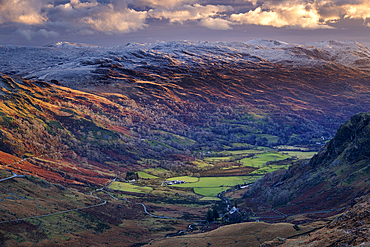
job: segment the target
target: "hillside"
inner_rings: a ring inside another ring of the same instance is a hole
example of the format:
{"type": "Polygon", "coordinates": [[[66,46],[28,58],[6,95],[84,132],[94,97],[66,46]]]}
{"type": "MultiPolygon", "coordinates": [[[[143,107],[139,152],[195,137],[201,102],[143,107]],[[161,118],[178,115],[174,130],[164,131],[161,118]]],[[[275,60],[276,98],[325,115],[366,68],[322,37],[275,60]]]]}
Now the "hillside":
{"type": "Polygon", "coordinates": [[[368,164],[370,155],[369,151],[370,129],[370,113],[361,113],[354,116],[348,121],[340,127],[334,138],[316,155],[308,162],[303,162],[299,165],[290,167],[287,171],[269,174],[262,179],[251,186],[250,190],[246,193],[245,197],[253,201],[259,201],[267,203],[271,203],[283,213],[288,214],[329,209],[338,209],[350,205],[355,198],[368,193],[368,183],[370,176],[368,164]]]}
{"type": "Polygon", "coordinates": [[[340,127],[333,139],[316,155],[309,161],[296,163],[287,170],[281,170],[267,174],[261,179],[250,185],[242,199],[234,198],[233,203],[237,204],[240,211],[248,213],[250,222],[223,226],[211,232],[181,236],[170,239],[159,240],[151,242],[149,246],[170,246],[183,244],[190,246],[209,245],[244,246],[246,242],[251,246],[348,246],[355,246],[368,244],[369,210],[369,184],[370,178],[369,167],[370,113],[361,113],[355,115],[340,127]],[[264,222],[253,222],[257,220],[264,222]]]}
{"type": "MultiPolygon", "coordinates": [[[[115,47],[100,47],[62,42],[41,47],[0,46],[0,89],[0,195],[3,205],[0,227],[0,244],[89,245],[105,246],[108,238],[112,246],[147,244],[153,239],[176,235],[180,232],[194,233],[192,229],[207,231],[228,223],[228,207],[236,203],[244,220],[251,220],[242,226],[257,245],[279,236],[286,238],[297,234],[293,227],[297,223],[306,231],[318,228],[325,234],[324,222],[354,206],[364,207],[370,179],[368,165],[370,154],[370,113],[362,113],[370,108],[369,50],[358,43],[329,41],[298,45],[266,40],[255,40],[247,42],[176,42],[145,44],[134,43],[115,47]],[[225,216],[215,217],[216,223],[208,225],[205,219],[212,210],[225,216]],[[21,219],[44,214],[41,224],[37,218],[21,219]],[[57,217],[47,214],[57,212],[66,212],[57,217]]],[[[195,246],[199,236],[216,245],[218,233],[225,235],[238,232],[236,225],[208,233],[172,238],[195,246]]],[[[247,240],[239,234],[232,244],[238,245],[247,240]]],[[[354,208],[353,215],[363,211],[354,208]]],[[[342,227],[332,223],[335,229],[342,227]]]]}
{"type": "Polygon", "coordinates": [[[251,134],[257,133],[278,136],[278,142],[271,143],[302,145],[322,143],[318,138],[330,139],[341,124],[352,115],[369,109],[369,73],[366,68],[370,54],[367,48],[356,42],[346,42],[330,41],[301,44],[292,44],[271,40],[254,40],[247,42],[160,42],[149,44],[130,43],[125,45],[112,47],[100,47],[62,42],[41,47],[0,46],[0,71],[11,76],[19,76],[37,81],[50,82],[99,96],[137,113],[125,115],[125,127],[134,130],[145,140],[153,134],[149,130],[161,130],[193,139],[201,146],[221,148],[220,139],[229,143],[247,143],[251,134]],[[204,139],[209,139],[205,146],[204,139]]]}
{"type": "MultiPolygon", "coordinates": [[[[130,137],[129,132],[126,128],[118,126],[114,123],[114,119],[110,120],[106,116],[110,114],[120,112],[122,116],[130,114],[117,104],[113,103],[106,99],[97,96],[76,91],[67,88],[50,85],[44,82],[36,81],[29,81],[18,78],[14,79],[2,74],[0,79],[1,87],[0,103],[1,107],[0,127],[1,135],[0,150],[21,157],[32,157],[47,154],[52,154],[32,160],[33,166],[28,162],[24,162],[14,165],[24,172],[30,172],[35,165],[40,168],[38,174],[42,177],[59,182],[67,181],[95,183],[102,184],[124,168],[118,167],[114,163],[126,159],[123,154],[134,153],[125,144],[122,138],[130,137]],[[89,159],[95,161],[93,171],[89,165],[89,159]],[[47,176],[42,174],[42,169],[47,173],[54,173],[54,176],[47,176]],[[111,156],[109,152],[118,153],[119,149],[121,155],[111,156]],[[107,163],[102,164],[98,162],[103,160],[107,163]]],[[[130,162],[130,166],[135,165],[135,162],[130,162]]]]}

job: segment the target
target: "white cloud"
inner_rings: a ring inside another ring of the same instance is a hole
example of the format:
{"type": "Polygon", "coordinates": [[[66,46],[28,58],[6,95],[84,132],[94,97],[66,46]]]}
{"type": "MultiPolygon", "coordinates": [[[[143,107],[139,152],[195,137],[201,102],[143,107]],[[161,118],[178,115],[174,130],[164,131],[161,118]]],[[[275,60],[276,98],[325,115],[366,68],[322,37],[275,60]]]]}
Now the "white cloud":
{"type": "Polygon", "coordinates": [[[260,7],[245,13],[231,15],[230,20],[242,24],[252,24],[266,26],[281,27],[285,27],[309,29],[333,28],[320,21],[322,19],[317,10],[313,8],[307,8],[307,5],[285,4],[276,6],[272,6],[266,10],[260,7]]]}
{"type": "Polygon", "coordinates": [[[169,10],[167,9],[158,9],[150,10],[148,13],[150,17],[158,19],[167,19],[171,22],[177,22],[182,24],[186,21],[193,20],[199,20],[206,19],[210,17],[215,17],[219,15],[224,12],[233,11],[233,8],[230,6],[216,5],[218,6],[212,5],[204,5],[206,6],[196,4],[192,5],[187,5],[169,10]]]}
{"type": "Polygon", "coordinates": [[[344,18],[357,19],[363,19],[370,18],[370,2],[366,2],[359,5],[351,5],[349,4],[342,6],[342,8],[345,12],[345,14],[344,18]]]}
{"type": "Polygon", "coordinates": [[[244,13],[232,14],[229,19],[240,24],[252,24],[265,26],[297,28],[302,29],[311,29],[334,28],[329,25],[344,19],[361,19],[365,20],[370,17],[370,1],[366,0],[298,0],[268,0],[262,1],[250,0],[247,2],[254,4],[256,7],[244,13]]]}
{"type": "Polygon", "coordinates": [[[86,36],[89,35],[93,35],[96,33],[94,31],[85,29],[83,29],[77,32],[79,36],[80,35],[86,36]]]}
{"type": "Polygon", "coordinates": [[[35,31],[18,29],[15,33],[27,39],[27,40],[31,40],[37,37],[40,37],[48,39],[51,38],[56,38],[60,36],[60,34],[56,32],[52,31],[48,31],[44,29],[39,29],[36,33],[35,31]]]}
{"type": "Polygon", "coordinates": [[[110,3],[100,3],[96,1],[92,1],[82,2],[78,0],[71,0],[69,3],[57,5],[54,9],[55,10],[50,12],[48,25],[57,26],[60,28],[64,25],[66,29],[73,31],[77,34],[82,35],[89,35],[96,34],[96,31],[108,33],[126,33],[138,30],[144,28],[147,15],[147,11],[137,11],[133,9],[127,8],[127,6],[122,0],[116,4],[110,3]]]}
{"type": "Polygon", "coordinates": [[[109,4],[109,8],[105,10],[100,12],[94,13],[81,19],[81,21],[89,25],[93,29],[98,31],[109,32],[113,32],[126,33],[140,29],[145,26],[145,20],[147,16],[147,11],[136,11],[132,9],[127,9],[121,12],[115,11],[113,6],[109,4]]]}
{"type": "Polygon", "coordinates": [[[196,0],[137,0],[132,3],[136,6],[158,8],[164,8],[168,9],[172,8],[176,6],[181,6],[195,3],[198,1],[196,0]]]}
{"type": "Polygon", "coordinates": [[[207,19],[202,19],[199,23],[199,25],[206,27],[210,29],[217,30],[228,30],[232,29],[231,25],[235,25],[236,24],[232,22],[224,19],[218,18],[205,18],[207,19]]]}
{"type": "Polygon", "coordinates": [[[224,0],[126,0],[0,0],[0,24],[9,23],[19,29],[18,33],[29,39],[36,37],[33,30],[42,28],[46,30],[53,30],[57,33],[72,33],[78,35],[94,35],[100,32],[109,33],[128,33],[154,25],[152,19],[167,20],[171,23],[179,23],[192,22],[210,29],[219,30],[227,30],[232,29],[233,25],[255,25],[304,29],[312,29],[333,28],[332,24],[345,19],[363,19],[363,25],[369,26],[368,21],[370,17],[370,0],[224,0]],[[216,3],[223,3],[223,5],[216,5],[216,3]],[[30,28],[24,26],[29,24],[30,28]]]}
{"type": "Polygon", "coordinates": [[[78,0],[70,0],[69,6],[70,4],[73,8],[77,9],[82,8],[91,8],[97,6],[98,4],[96,0],[89,2],[85,2],[83,3],[78,0]]]}
{"type": "Polygon", "coordinates": [[[45,23],[47,20],[46,13],[42,12],[43,2],[45,1],[29,0],[0,0],[0,23],[4,23],[11,22],[26,24],[31,25],[35,25],[45,23]]]}

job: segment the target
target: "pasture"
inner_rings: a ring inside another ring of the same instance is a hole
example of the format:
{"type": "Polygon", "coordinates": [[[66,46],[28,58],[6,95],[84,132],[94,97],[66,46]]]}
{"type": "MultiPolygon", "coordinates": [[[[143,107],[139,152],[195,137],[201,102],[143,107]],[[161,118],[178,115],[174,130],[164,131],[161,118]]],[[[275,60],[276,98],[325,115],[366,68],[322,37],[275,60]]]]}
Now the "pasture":
{"type": "Polygon", "coordinates": [[[305,159],[311,159],[316,153],[317,155],[317,152],[311,151],[311,152],[295,151],[285,151],[282,153],[287,153],[288,155],[294,157],[292,158],[305,159]]]}
{"type": "Polygon", "coordinates": [[[242,162],[243,166],[257,167],[261,167],[265,164],[270,161],[277,161],[284,160],[291,157],[290,155],[284,154],[277,152],[267,152],[259,154],[258,154],[255,156],[254,157],[241,159],[240,162],[242,162]]]}
{"type": "Polygon", "coordinates": [[[199,181],[197,182],[181,184],[177,184],[170,186],[172,187],[189,188],[193,188],[195,193],[199,194],[204,196],[211,197],[217,196],[217,194],[228,189],[233,186],[240,184],[245,184],[254,182],[262,176],[229,176],[227,177],[200,177],[199,181]]]}
{"type": "Polygon", "coordinates": [[[115,190],[123,191],[128,192],[138,193],[142,193],[146,194],[151,192],[153,189],[150,187],[142,187],[134,185],[132,185],[129,183],[120,182],[114,181],[109,188],[115,190]]]}
{"type": "Polygon", "coordinates": [[[146,179],[155,179],[160,177],[158,177],[153,175],[140,171],[137,172],[137,173],[139,177],[139,178],[146,179]]]}
{"type": "Polygon", "coordinates": [[[217,199],[217,195],[222,192],[225,191],[231,187],[214,187],[212,188],[194,188],[194,192],[197,194],[202,195],[206,197],[216,197],[217,199]]]}
{"type": "Polygon", "coordinates": [[[199,178],[197,177],[181,176],[179,177],[174,177],[168,178],[165,180],[170,181],[177,180],[181,181],[185,181],[187,183],[191,183],[198,182],[199,178]]]}

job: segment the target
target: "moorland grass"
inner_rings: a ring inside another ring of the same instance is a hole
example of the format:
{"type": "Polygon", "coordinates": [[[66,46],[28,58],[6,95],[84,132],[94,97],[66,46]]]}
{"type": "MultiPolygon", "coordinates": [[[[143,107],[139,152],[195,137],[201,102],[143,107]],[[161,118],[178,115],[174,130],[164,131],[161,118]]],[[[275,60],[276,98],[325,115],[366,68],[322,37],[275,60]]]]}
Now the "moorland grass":
{"type": "Polygon", "coordinates": [[[234,156],[229,156],[225,157],[208,157],[203,160],[211,162],[214,161],[228,161],[232,159],[236,159],[235,158],[234,156]]]}
{"type": "Polygon", "coordinates": [[[217,198],[217,195],[222,192],[225,191],[231,187],[215,187],[213,188],[194,188],[194,192],[197,194],[204,195],[202,196],[208,197],[217,198]]]}
{"type": "Polygon", "coordinates": [[[217,197],[209,197],[207,196],[202,198],[201,197],[200,201],[221,201],[221,199],[217,197]]]}

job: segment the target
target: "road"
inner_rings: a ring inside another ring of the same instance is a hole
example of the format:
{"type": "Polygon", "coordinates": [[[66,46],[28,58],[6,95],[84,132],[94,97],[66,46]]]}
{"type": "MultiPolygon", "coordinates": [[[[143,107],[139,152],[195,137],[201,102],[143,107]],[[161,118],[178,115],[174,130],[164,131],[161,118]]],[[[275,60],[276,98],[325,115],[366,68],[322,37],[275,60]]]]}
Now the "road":
{"type": "Polygon", "coordinates": [[[108,202],[107,201],[103,201],[102,203],[96,205],[88,206],[86,207],[73,209],[69,210],[61,211],[54,213],[47,214],[36,216],[24,218],[17,219],[5,221],[1,221],[0,224],[6,223],[17,222],[26,220],[39,218],[51,216],[55,215],[62,214],[79,210],[92,208],[104,205],[108,202]]]}
{"type": "MultiPolygon", "coordinates": [[[[101,203],[95,205],[84,207],[69,210],[61,211],[53,213],[41,215],[33,216],[32,217],[20,218],[12,220],[4,221],[0,221],[0,224],[15,222],[23,221],[25,220],[34,219],[51,216],[75,211],[80,210],[92,208],[100,206],[107,204],[107,201],[103,201],[102,199],[97,196],[93,195],[93,192],[89,193],[94,197],[98,199],[101,203]]],[[[69,151],[71,150],[66,150],[68,151],[60,151],[52,153],[44,154],[39,155],[27,158],[24,158],[23,160],[9,164],[3,167],[9,167],[15,164],[18,164],[27,160],[28,159],[39,157],[50,154],[60,153],[69,151]]],[[[20,178],[27,177],[24,175],[19,175],[14,172],[11,171],[12,175],[12,176],[2,179],[0,179],[0,182],[15,178],[20,178]]],[[[104,188],[98,189],[95,192],[101,191],[106,193],[112,197],[113,199],[118,200],[118,199],[113,196],[108,192],[103,189],[106,187],[102,187],[104,188]]],[[[109,185],[114,182],[117,178],[117,177],[109,184],[109,185]]]]}
{"type": "Polygon", "coordinates": [[[13,172],[10,173],[14,174],[10,177],[4,178],[5,179],[0,179],[0,183],[1,182],[14,178],[18,177],[21,178],[26,176],[24,175],[19,175],[13,172]]]}

